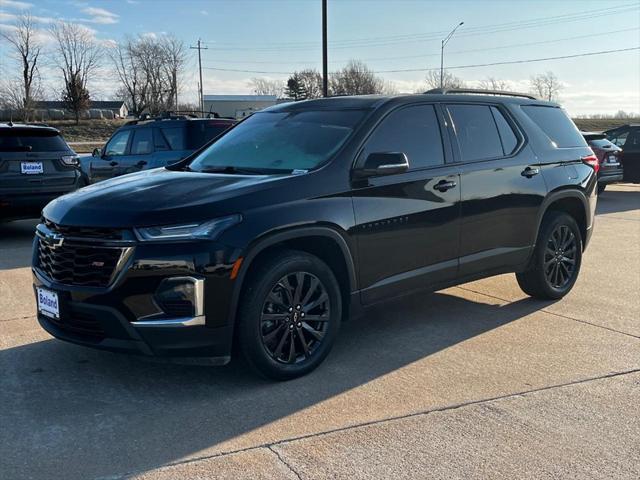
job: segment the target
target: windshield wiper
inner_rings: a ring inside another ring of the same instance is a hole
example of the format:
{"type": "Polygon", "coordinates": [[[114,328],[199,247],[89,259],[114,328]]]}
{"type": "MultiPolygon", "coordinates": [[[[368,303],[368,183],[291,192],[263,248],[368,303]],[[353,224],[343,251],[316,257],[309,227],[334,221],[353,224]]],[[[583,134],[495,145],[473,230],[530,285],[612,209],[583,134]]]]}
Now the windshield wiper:
{"type": "Polygon", "coordinates": [[[259,168],[244,167],[226,166],[212,166],[210,167],[206,167],[200,170],[189,170],[204,173],[217,173],[240,174],[265,174],[284,173],[290,170],[277,169],[259,168]]]}

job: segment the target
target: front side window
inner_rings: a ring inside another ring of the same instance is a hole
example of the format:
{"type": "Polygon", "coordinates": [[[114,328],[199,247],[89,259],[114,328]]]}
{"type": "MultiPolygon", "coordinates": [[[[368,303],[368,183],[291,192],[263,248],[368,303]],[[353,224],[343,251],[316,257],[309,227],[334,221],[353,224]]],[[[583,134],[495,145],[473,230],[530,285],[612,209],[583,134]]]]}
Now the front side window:
{"type": "Polygon", "coordinates": [[[629,131],[625,131],[621,133],[620,133],[615,136],[611,136],[609,137],[610,141],[619,147],[623,147],[627,138],[629,134],[629,131]]]}
{"type": "Polygon", "coordinates": [[[152,131],[149,127],[135,130],[131,148],[131,155],[139,155],[148,154],[153,152],[153,138],[152,131]]]}
{"type": "Polygon", "coordinates": [[[444,156],[441,133],[435,110],[433,105],[416,105],[396,110],[385,117],[368,139],[363,152],[363,159],[371,153],[383,153],[400,152],[406,154],[409,164],[409,169],[417,169],[444,164],[444,156]]]}
{"type": "Polygon", "coordinates": [[[330,159],[346,141],[366,112],[361,110],[344,110],[340,111],[314,110],[299,111],[258,112],[222,136],[193,160],[189,166],[190,170],[203,171],[221,168],[254,169],[273,171],[309,170],[317,167],[330,159]]]}
{"type": "Polygon", "coordinates": [[[448,105],[448,109],[452,120],[462,157],[462,161],[479,161],[503,156],[504,152],[497,126],[490,107],[485,105],[448,105]]]}
{"type": "Polygon", "coordinates": [[[105,154],[108,156],[120,156],[125,154],[127,146],[131,132],[131,130],[125,130],[116,133],[108,143],[105,149],[105,154]]]}

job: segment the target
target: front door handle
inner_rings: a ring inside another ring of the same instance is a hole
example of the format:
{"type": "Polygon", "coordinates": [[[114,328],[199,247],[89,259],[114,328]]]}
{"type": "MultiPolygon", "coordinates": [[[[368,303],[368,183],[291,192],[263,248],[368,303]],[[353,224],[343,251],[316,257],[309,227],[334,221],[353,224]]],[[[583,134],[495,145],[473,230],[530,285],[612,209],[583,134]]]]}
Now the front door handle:
{"type": "Polygon", "coordinates": [[[527,166],[521,173],[521,175],[530,178],[540,173],[540,169],[536,167],[531,167],[527,166]]]}
{"type": "Polygon", "coordinates": [[[448,181],[442,180],[433,186],[434,189],[439,191],[444,192],[457,186],[457,183],[453,181],[448,181]]]}
{"type": "Polygon", "coordinates": [[[108,164],[111,166],[117,166],[118,164],[118,162],[114,161],[112,161],[108,164]]]}

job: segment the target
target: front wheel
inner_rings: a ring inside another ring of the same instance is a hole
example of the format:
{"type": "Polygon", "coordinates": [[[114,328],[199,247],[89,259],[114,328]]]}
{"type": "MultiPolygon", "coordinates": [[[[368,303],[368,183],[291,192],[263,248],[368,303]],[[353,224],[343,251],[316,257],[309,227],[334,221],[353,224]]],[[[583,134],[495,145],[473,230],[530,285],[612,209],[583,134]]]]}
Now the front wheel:
{"type": "Polygon", "coordinates": [[[272,256],[251,273],[241,299],[237,338],[244,357],[254,370],[266,377],[278,380],[287,380],[304,375],[315,369],[326,357],[333,344],[340,326],[342,311],[342,303],[339,285],[331,269],[320,259],[304,252],[294,251],[282,251],[272,256]]]}
{"type": "Polygon", "coordinates": [[[573,287],[576,281],[580,270],[582,254],[582,237],[577,224],[571,215],[561,212],[548,212],[544,218],[539,233],[532,259],[527,270],[516,274],[517,281],[522,290],[529,295],[541,299],[558,299],[564,297],[573,287]]]}

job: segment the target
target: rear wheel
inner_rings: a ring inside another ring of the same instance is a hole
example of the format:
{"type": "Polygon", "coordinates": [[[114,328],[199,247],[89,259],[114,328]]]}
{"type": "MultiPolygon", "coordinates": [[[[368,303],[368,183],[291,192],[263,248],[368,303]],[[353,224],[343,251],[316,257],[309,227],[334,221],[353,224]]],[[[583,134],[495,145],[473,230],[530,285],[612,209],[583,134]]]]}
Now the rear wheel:
{"type": "Polygon", "coordinates": [[[339,329],[342,312],[341,296],[338,282],[329,267],[318,258],[305,252],[284,251],[274,255],[262,264],[252,273],[242,297],[239,313],[238,336],[239,346],[248,363],[259,373],[269,378],[283,380],[299,377],[315,369],[329,353],[339,329]]]}
{"type": "Polygon", "coordinates": [[[522,290],[529,295],[541,299],[559,299],[566,295],[573,287],[578,276],[581,264],[582,250],[582,240],[579,228],[573,217],[565,213],[552,211],[547,214],[543,220],[532,259],[528,269],[524,272],[516,274],[517,281],[522,290]]]}

